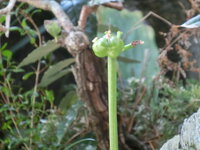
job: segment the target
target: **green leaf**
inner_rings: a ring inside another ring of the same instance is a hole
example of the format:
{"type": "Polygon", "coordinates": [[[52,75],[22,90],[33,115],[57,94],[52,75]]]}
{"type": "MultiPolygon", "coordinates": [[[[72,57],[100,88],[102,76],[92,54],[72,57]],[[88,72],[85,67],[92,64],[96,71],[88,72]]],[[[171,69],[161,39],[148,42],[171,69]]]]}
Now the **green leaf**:
{"type": "Polygon", "coordinates": [[[34,38],[30,38],[30,42],[31,44],[35,44],[36,43],[36,39],[34,38]]]}
{"type": "Polygon", "coordinates": [[[1,44],[0,51],[4,50],[7,46],[9,44],[6,43],[2,45],[1,44]]]}
{"type": "Polygon", "coordinates": [[[190,19],[183,24],[182,23],[181,27],[190,28],[195,28],[200,27],[200,15],[198,15],[190,19]]]}
{"type": "MultiPolygon", "coordinates": [[[[31,17],[33,17],[33,15],[37,13],[41,13],[43,11],[40,9],[36,9],[32,12],[31,13],[31,17]]],[[[28,11],[27,13],[29,13],[28,11]]]]}
{"type": "Polygon", "coordinates": [[[1,90],[8,98],[11,94],[10,93],[10,91],[8,87],[2,87],[1,90]]]}
{"type": "MultiPolygon", "coordinates": [[[[30,35],[32,37],[30,38],[35,38],[36,33],[37,32],[29,27],[26,28],[26,29],[30,35]]],[[[32,39],[31,39],[32,41],[34,40],[32,39]]]]}
{"type": "Polygon", "coordinates": [[[51,105],[53,105],[54,99],[54,95],[53,91],[45,90],[46,97],[48,101],[49,101],[51,105]]]}
{"type": "Polygon", "coordinates": [[[23,29],[17,26],[13,26],[15,27],[11,27],[10,30],[11,31],[17,31],[21,33],[22,32],[24,32],[23,29]]]}
{"type": "Polygon", "coordinates": [[[71,73],[71,70],[69,69],[65,69],[61,71],[57,74],[56,74],[53,76],[46,78],[43,79],[39,85],[41,87],[45,87],[51,84],[52,83],[65,75],[68,75],[66,74],[71,73]]]}
{"type": "Polygon", "coordinates": [[[26,80],[35,73],[33,72],[28,72],[30,73],[25,73],[27,74],[23,75],[22,79],[25,80],[26,80]]]}
{"type": "Polygon", "coordinates": [[[28,55],[19,65],[19,67],[21,67],[29,64],[41,59],[41,58],[45,56],[51,52],[52,52],[58,48],[61,47],[54,41],[48,41],[47,43],[41,46],[34,50],[30,53],[28,55]]]}
{"type": "Polygon", "coordinates": [[[68,130],[70,130],[69,126],[70,128],[70,126],[73,122],[74,120],[75,122],[79,109],[83,106],[83,102],[81,101],[77,101],[77,103],[72,105],[69,110],[68,110],[66,115],[65,115],[63,120],[59,122],[58,127],[57,125],[56,135],[58,140],[58,144],[60,144],[65,134],[68,130]]]}
{"type": "Polygon", "coordinates": [[[55,38],[58,36],[61,31],[61,27],[59,25],[57,21],[53,20],[45,20],[44,25],[45,28],[49,34],[55,38]]]}
{"type": "Polygon", "coordinates": [[[24,72],[25,70],[17,67],[11,70],[16,73],[24,72]]]}
{"type": "Polygon", "coordinates": [[[77,92],[75,91],[71,91],[67,93],[61,100],[59,104],[58,108],[62,110],[63,113],[66,113],[71,106],[75,103],[77,102],[78,98],[77,92]]]}
{"type": "Polygon", "coordinates": [[[74,59],[73,58],[70,58],[66,59],[62,61],[61,61],[54,65],[49,67],[49,69],[45,72],[39,85],[39,86],[43,87],[47,86],[58,79],[71,72],[72,71],[68,68],[67,67],[74,62],[74,59]]]}
{"type": "Polygon", "coordinates": [[[3,23],[5,20],[6,16],[5,15],[1,15],[0,18],[0,23],[3,23]]]}
{"type": "Polygon", "coordinates": [[[21,25],[24,29],[25,28],[28,26],[26,20],[27,19],[23,19],[21,23],[21,25]]]}
{"type": "Polygon", "coordinates": [[[12,58],[13,53],[9,50],[4,50],[2,53],[2,55],[6,57],[8,61],[12,58]]]}
{"type": "Polygon", "coordinates": [[[86,138],[84,139],[78,140],[75,142],[66,147],[64,150],[69,150],[76,145],[82,143],[82,142],[91,141],[95,142],[95,139],[90,138],[86,138]]]}

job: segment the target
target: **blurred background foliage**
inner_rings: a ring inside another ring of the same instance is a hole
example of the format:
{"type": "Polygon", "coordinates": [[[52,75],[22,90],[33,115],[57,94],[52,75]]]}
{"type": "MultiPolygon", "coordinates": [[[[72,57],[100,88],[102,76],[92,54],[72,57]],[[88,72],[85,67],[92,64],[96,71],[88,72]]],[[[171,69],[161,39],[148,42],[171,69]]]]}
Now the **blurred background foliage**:
{"type": "MultiPolygon", "coordinates": [[[[43,24],[44,19],[52,19],[53,17],[51,13],[34,8],[25,4],[18,4],[15,9],[12,21],[13,30],[8,40],[1,32],[0,56],[0,149],[18,150],[31,148],[38,150],[77,150],[81,149],[88,150],[92,150],[96,149],[96,139],[90,127],[88,115],[88,110],[85,105],[78,97],[76,90],[76,86],[71,71],[72,58],[66,50],[55,46],[50,35],[46,33],[43,24]],[[38,50],[49,50],[42,55],[38,50]],[[37,28],[33,27],[35,22],[37,28]],[[52,48],[51,43],[56,47],[52,48]]],[[[159,41],[158,36],[159,28],[154,29],[149,25],[156,21],[152,19],[141,23],[139,23],[145,12],[142,7],[147,5],[143,1],[140,6],[138,1],[130,1],[126,0],[125,5],[133,3],[138,4],[131,7],[133,11],[125,10],[119,11],[109,8],[103,7],[99,7],[95,15],[94,13],[88,18],[86,32],[91,41],[96,36],[102,35],[105,31],[109,29],[114,32],[118,30],[122,30],[125,43],[128,43],[134,40],[143,40],[145,44],[134,49],[123,53],[119,59],[118,106],[119,113],[122,118],[128,138],[136,138],[144,150],[150,150],[157,149],[169,138],[176,134],[179,130],[183,120],[198,109],[200,96],[200,86],[198,81],[189,79],[183,79],[188,82],[184,86],[181,82],[174,82],[159,74],[160,70],[157,61],[159,54],[159,49],[157,45],[162,45],[164,40],[159,41]],[[134,7],[139,6],[140,10],[134,7]]],[[[76,26],[79,17],[82,5],[88,4],[86,0],[61,0],[60,4],[76,26]]],[[[164,6],[157,4],[148,8],[160,7],[159,11],[166,13],[164,6]]],[[[175,1],[166,2],[175,9],[176,4],[172,5],[175,1]]],[[[0,21],[1,23],[5,21],[5,17],[1,16],[0,21]]],[[[166,16],[170,18],[169,11],[166,16]]],[[[6,4],[0,4],[1,8],[6,4]]],[[[164,24],[160,22],[160,27],[164,24]]],[[[102,3],[105,1],[98,1],[102,3]]]]}

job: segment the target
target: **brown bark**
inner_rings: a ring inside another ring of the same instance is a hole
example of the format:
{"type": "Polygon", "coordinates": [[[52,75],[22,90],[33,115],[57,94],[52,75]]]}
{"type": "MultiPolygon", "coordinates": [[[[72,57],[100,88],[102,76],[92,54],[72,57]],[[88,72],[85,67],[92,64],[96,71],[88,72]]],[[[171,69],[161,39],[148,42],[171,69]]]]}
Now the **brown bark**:
{"type": "Polygon", "coordinates": [[[89,47],[90,44],[88,38],[83,32],[77,30],[69,33],[65,40],[65,45],[69,52],[75,57],[76,63],[73,68],[73,72],[78,88],[78,92],[80,96],[81,99],[86,102],[87,105],[90,112],[90,122],[95,133],[97,138],[98,144],[99,149],[104,150],[108,150],[109,145],[108,140],[109,142],[108,133],[108,120],[107,113],[108,115],[107,106],[107,90],[105,72],[105,64],[103,60],[104,59],[97,58],[89,47]]]}
{"type": "Polygon", "coordinates": [[[98,143],[98,149],[104,150],[108,150],[109,148],[108,127],[108,120],[107,101],[107,90],[105,78],[105,67],[104,62],[103,60],[96,57],[95,57],[90,49],[86,49],[76,56],[76,66],[74,66],[73,71],[78,87],[78,89],[80,96],[87,104],[91,114],[90,117],[90,123],[91,123],[96,135],[98,143]]]}

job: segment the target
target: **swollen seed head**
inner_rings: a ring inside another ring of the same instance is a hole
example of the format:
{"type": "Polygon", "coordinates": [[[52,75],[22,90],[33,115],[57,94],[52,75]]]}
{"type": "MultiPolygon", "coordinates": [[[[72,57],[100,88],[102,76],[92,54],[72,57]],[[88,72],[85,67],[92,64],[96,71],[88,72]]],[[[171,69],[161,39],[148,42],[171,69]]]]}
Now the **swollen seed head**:
{"type": "Polygon", "coordinates": [[[117,35],[112,35],[110,31],[106,31],[104,36],[98,39],[95,38],[93,41],[94,41],[94,43],[92,47],[94,52],[96,56],[101,57],[110,56],[108,57],[116,58],[121,53],[123,48],[124,48],[124,43],[122,39],[120,39],[120,38],[122,34],[122,32],[117,31],[117,35]]]}
{"type": "Polygon", "coordinates": [[[108,45],[107,47],[108,43],[107,45],[107,39],[103,38],[99,38],[101,39],[97,39],[94,43],[92,47],[93,50],[96,56],[100,57],[104,57],[107,56],[107,49],[108,45]]]}

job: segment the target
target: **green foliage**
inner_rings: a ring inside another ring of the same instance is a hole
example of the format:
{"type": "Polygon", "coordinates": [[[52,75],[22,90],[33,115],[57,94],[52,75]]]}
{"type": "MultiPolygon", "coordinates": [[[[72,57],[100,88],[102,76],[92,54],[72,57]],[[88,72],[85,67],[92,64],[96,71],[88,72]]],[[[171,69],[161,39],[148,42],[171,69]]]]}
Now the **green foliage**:
{"type": "MultiPolygon", "coordinates": [[[[41,139],[43,142],[45,148],[48,144],[49,145],[51,149],[55,149],[60,147],[60,148],[69,146],[72,144],[65,144],[66,140],[66,139],[70,139],[70,138],[75,132],[74,128],[75,126],[74,122],[77,118],[77,117],[80,112],[82,107],[83,107],[83,103],[80,101],[78,101],[72,105],[71,106],[68,110],[68,111],[64,113],[62,111],[61,113],[55,112],[48,116],[49,117],[45,120],[43,120],[43,123],[41,131],[41,139]]],[[[80,115],[79,115],[79,117],[84,117],[80,115]]],[[[80,123],[79,126],[81,125],[82,126],[80,123]]]]}
{"type": "MultiPolygon", "coordinates": [[[[59,100],[55,96],[53,90],[48,90],[46,87],[58,79],[71,72],[70,66],[74,61],[74,59],[70,58],[61,61],[51,66],[51,60],[45,60],[43,64],[41,60],[50,53],[60,47],[55,41],[50,41],[39,47],[36,42],[36,34],[40,40],[42,40],[39,36],[40,33],[36,32],[37,28],[33,30],[30,24],[30,17],[39,11],[36,10],[30,13],[31,10],[24,13],[29,13],[27,18],[23,18],[19,17],[21,27],[16,27],[11,31],[18,31],[21,36],[28,35],[31,41],[31,44],[38,48],[34,50],[17,66],[12,60],[13,55],[11,51],[6,49],[7,44],[1,45],[0,58],[0,78],[5,79],[0,82],[0,96],[2,96],[2,101],[0,98],[0,122],[4,124],[0,128],[3,135],[0,140],[0,144],[6,149],[12,150],[23,149],[34,149],[43,150],[52,149],[61,150],[69,148],[80,149],[90,146],[95,149],[96,145],[95,140],[90,138],[94,135],[78,137],[77,132],[84,133],[86,128],[84,123],[77,121],[77,119],[86,120],[87,111],[84,107],[82,102],[79,101],[76,92],[72,89],[68,88],[64,97],[59,100]],[[35,62],[39,61],[36,69],[26,71],[27,67],[24,69],[20,68],[35,62]],[[45,71],[39,84],[41,74],[45,71]],[[32,84],[26,89],[27,83],[32,84]]],[[[44,41],[39,41],[40,43],[44,43],[44,41]]],[[[19,13],[17,9],[16,14],[19,13]]],[[[18,7],[24,6],[22,5],[18,7]]]]}
{"type": "Polygon", "coordinates": [[[67,93],[66,94],[63,98],[62,98],[60,102],[59,107],[62,111],[62,112],[66,113],[69,108],[74,104],[77,102],[78,97],[75,91],[71,91],[67,93]]]}
{"type": "Polygon", "coordinates": [[[28,34],[29,35],[31,44],[35,44],[36,43],[36,39],[34,38],[36,35],[36,31],[29,26],[26,19],[24,18],[21,23],[21,25],[23,29],[17,28],[16,28],[19,32],[20,30],[21,35],[25,35],[28,34]]]}
{"type": "MultiPolygon", "coordinates": [[[[198,105],[200,104],[198,100],[200,98],[196,93],[195,91],[199,91],[200,86],[198,85],[191,85],[193,84],[189,85],[185,88],[181,87],[177,88],[172,88],[167,85],[162,86],[164,87],[163,91],[161,88],[160,92],[163,96],[156,105],[152,104],[152,107],[155,112],[156,115],[163,118],[161,123],[161,119],[158,119],[157,122],[162,128],[161,129],[165,138],[171,137],[177,130],[177,128],[181,123],[184,119],[186,117],[194,112],[198,109],[198,105]],[[157,104],[157,108],[155,108],[156,106],[157,104]]],[[[154,116],[154,119],[156,119],[156,116],[154,116]]]]}
{"type": "Polygon", "coordinates": [[[61,47],[54,41],[48,41],[47,43],[39,47],[34,50],[25,58],[24,59],[19,65],[19,67],[21,67],[29,64],[41,59],[41,58],[45,56],[51,52],[52,52],[58,48],[61,47]]]}
{"type": "MultiPolygon", "coordinates": [[[[81,138],[75,136],[77,132],[81,132],[86,128],[84,123],[77,121],[78,118],[82,120],[86,120],[87,111],[84,106],[82,102],[78,100],[78,97],[75,91],[69,91],[58,106],[57,108],[55,105],[55,96],[53,91],[43,88],[38,87],[36,80],[33,84],[31,89],[25,89],[22,85],[24,84],[20,83],[16,84],[19,79],[14,78],[16,74],[21,73],[21,77],[23,82],[25,82],[32,77],[36,77],[36,72],[32,72],[25,73],[25,71],[17,66],[12,60],[12,52],[6,49],[6,44],[1,47],[0,52],[0,78],[4,80],[0,80],[0,120],[1,124],[0,129],[2,135],[0,138],[0,144],[2,149],[15,150],[22,149],[29,150],[27,149],[48,150],[48,149],[55,150],[59,150],[71,148],[78,149],[84,148],[90,145],[94,150],[96,146],[95,140],[86,136],[81,138]]],[[[60,65],[57,64],[53,68],[57,71],[61,70],[67,66],[75,60],[69,59],[61,62],[60,61],[60,65]]],[[[52,76],[55,72],[50,70],[48,73],[52,76]]]]}
{"type": "MultiPolygon", "coordinates": [[[[17,72],[23,72],[23,70],[18,68],[17,68],[15,63],[11,61],[11,57],[7,55],[3,56],[3,52],[9,50],[1,49],[0,57],[1,56],[3,61],[1,61],[0,66],[0,78],[4,79],[0,82],[0,93],[1,97],[0,102],[1,107],[0,109],[1,113],[0,118],[2,119],[2,123],[1,130],[5,135],[4,143],[3,144],[9,149],[16,149],[20,147],[21,144],[21,147],[26,147],[28,142],[30,133],[36,129],[30,129],[31,122],[30,115],[32,108],[32,104],[31,106],[33,96],[34,94],[32,89],[28,91],[24,91],[24,89],[22,88],[18,88],[21,86],[15,84],[16,80],[12,76],[17,72]]],[[[38,90],[37,98],[38,100],[35,105],[35,114],[37,114],[32,121],[37,124],[39,121],[41,116],[45,115],[45,111],[43,111],[46,101],[43,100],[43,96],[45,96],[41,90],[38,90]]]]}
{"type": "Polygon", "coordinates": [[[60,121],[58,126],[56,127],[58,127],[56,131],[57,131],[56,135],[58,140],[58,143],[61,143],[61,141],[68,130],[70,130],[70,128],[69,128],[73,121],[75,120],[79,110],[81,106],[83,106],[82,102],[80,101],[78,101],[78,102],[72,105],[71,106],[67,112],[67,113],[66,117],[65,115],[62,121],[60,121]]]}
{"type": "Polygon", "coordinates": [[[61,61],[54,65],[49,67],[49,69],[45,72],[41,81],[39,85],[43,87],[47,86],[58,79],[67,74],[71,72],[72,71],[68,68],[67,68],[70,64],[74,62],[74,59],[72,58],[68,58],[70,59],[66,59],[62,61],[61,61]]]}
{"type": "Polygon", "coordinates": [[[24,74],[22,78],[24,80],[26,80],[30,78],[34,73],[35,72],[31,72],[24,74]]]}
{"type": "Polygon", "coordinates": [[[58,21],[51,20],[47,20],[44,22],[44,26],[48,33],[57,40],[57,38],[61,31],[61,27],[59,26],[58,21]]]}
{"type": "Polygon", "coordinates": [[[2,16],[4,15],[0,16],[0,23],[1,23],[5,22],[6,16],[2,16]]]}
{"type": "Polygon", "coordinates": [[[145,88],[145,85],[139,81],[139,79],[133,78],[129,79],[130,87],[126,89],[121,91],[120,96],[119,94],[121,100],[119,101],[120,109],[119,107],[120,112],[130,120],[130,118],[134,118],[134,124],[131,130],[131,134],[135,135],[137,137],[142,140],[154,139],[154,142],[158,148],[160,146],[167,140],[177,134],[180,129],[182,123],[184,119],[196,111],[199,107],[200,103],[199,101],[200,97],[199,92],[200,94],[200,85],[196,83],[188,82],[186,87],[179,86],[175,87],[171,87],[170,85],[166,83],[164,79],[160,79],[154,82],[151,88],[145,88]],[[138,100],[139,99],[142,101],[135,107],[134,107],[138,100]],[[145,94],[141,94],[146,90],[147,90],[145,94]],[[143,87],[139,89],[138,87],[143,87]]]}
{"type": "Polygon", "coordinates": [[[2,56],[5,56],[8,61],[10,61],[12,57],[12,52],[8,50],[4,50],[2,53],[2,56]]]}
{"type": "MultiPolygon", "coordinates": [[[[37,70],[28,70],[20,68],[42,59],[45,56],[57,49],[59,45],[53,41],[48,42],[32,51],[19,65],[12,61],[13,53],[6,48],[7,44],[1,45],[0,50],[0,121],[1,124],[0,129],[0,149],[17,150],[27,149],[42,150],[96,150],[96,144],[94,135],[88,131],[88,116],[87,108],[79,100],[75,90],[62,88],[64,94],[58,98],[56,93],[46,87],[61,77],[71,72],[69,66],[75,61],[70,58],[54,64],[41,64],[42,68],[39,73],[45,71],[42,78],[39,76],[40,83],[35,83],[37,74],[37,70]]],[[[130,81],[130,86],[125,89],[119,89],[119,113],[123,116],[125,127],[129,126],[132,119],[133,123],[128,134],[134,135],[146,143],[153,141],[157,147],[169,138],[177,133],[178,128],[185,118],[195,111],[199,107],[200,92],[200,88],[199,84],[190,83],[185,87],[178,86],[176,87],[171,87],[162,80],[155,81],[151,86],[147,87],[142,78],[144,78],[151,82],[153,76],[159,71],[156,61],[158,54],[157,48],[155,44],[154,33],[151,27],[137,22],[142,18],[142,13],[139,11],[130,12],[126,10],[118,11],[108,8],[100,7],[97,12],[98,18],[98,28],[99,36],[110,28],[112,32],[123,31],[123,40],[128,43],[138,39],[145,41],[145,44],[137,48],[133,51],[126,51],[118,58],[123,79],[127,79],[131,80],[135,76],[134,80],[130,81]],[[143,49],[146,49],[144,53],[143,49]]],[[[37,41],[38,31],[33,26],[28,18],[41,11],[30,6],[25,6],[25,4],[19,4],[15,14],[19,21],[20,26],[14,26],[16,22],[12,23],[11,31],[18,31],[21,36],[28,35],[28,40],[33,46],[37,47],[37,41]],[[21,8],[23,8],[24,15],[19,13],[21,8]]],[[[199,26],[199,16],[181,26],[185,27],[199,26]]],[[[93,22],[88,24],[93,27],[85,30],[94,35],[96,20],[92,20],[93,22]]],[[[72,13],[71,8],[71,18],[75,19],[74,14],[79,14],[76,10],[82,7],[79,2],[72,13]]],[[[111,0],[93,0],[90,5],[94,5],[110,1],[111,0]]],[[[60,33],[60,29],[56,27],[52,35],[56,36],[60,33]]],[[[5,16],[0,16],[0,23],[5,23],[5,16]]],[[[71,86],[66,83],[68,88],[71,86]]],[[[44,44],[44,41],[39,42],[44,44]]],[[[13,47],[18,47],[20,44],[13,47]]]]}
{"type": "MultiPolygon", "coordinates": [[[[42,11],[24,4],[19,4],[14,14],[17,16],[17,21],[11,22],[12,26],[10,31],[18,31],[21,37],[24,36],[28,36],[28,40],[36,49],[31,52],[18,66],[12,59],[13,55],[11,51],[6,49],[7,45],[8,44],[0,45],[0,122],[1,126],[0,127],[0,149],[17,150],[27,149],[42,150],[54,150],[74,149],[72,150],[87,149],[92,150],[96,149],[96,143],[93,134],[89,133],[87,124],[86,124],[88,112],[83,103],[79,100],[74,88],[72,89],[68,83],[67,86],[67,90],[62,87],[63,97],[57,98],[57,93],[47,87],[49,85],[58,79],[71,72],[70,66],[74,61],[74,59],[70,58],[61,61],[51,66],[52,60],[47,56],[48,60],[43,58],[55,50],[60,47],[56,42],[52,41],[45,42],[41,37],[40,28],[37,27],[37,23],[31,17],[36,13],[41,12],[42,11]],[[38,61],[37,69],[34,65],[28,66],[28,65],[37,61],[38,61]],[[46,43],[39,47],[37,46],[42,44],[41,43],[46,43]],[[41,78],[41,73],[44,76],[41,78]]],[[[50,27],[53,31],[52,35],[57,36],[61,31],[55,24],[53,29],[50,27]]],[[[0,18],[0,22],[4,23],[6,17],[2,16],[0,18]]]]}

